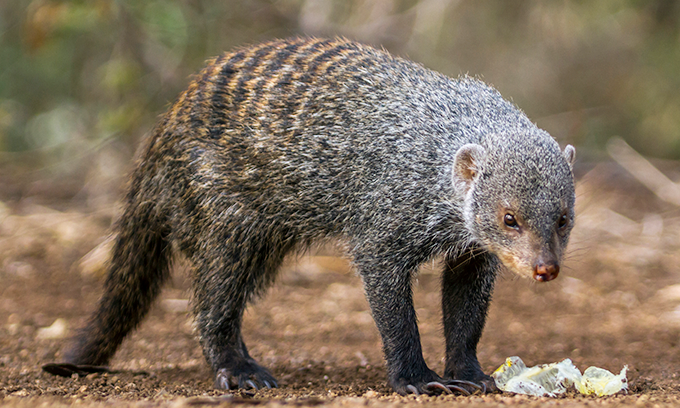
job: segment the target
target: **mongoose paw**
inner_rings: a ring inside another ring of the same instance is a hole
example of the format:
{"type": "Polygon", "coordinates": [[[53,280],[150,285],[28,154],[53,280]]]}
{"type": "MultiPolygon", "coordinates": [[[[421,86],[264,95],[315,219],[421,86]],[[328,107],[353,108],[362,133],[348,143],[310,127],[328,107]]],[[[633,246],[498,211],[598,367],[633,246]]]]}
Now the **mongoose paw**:
{"type": "Polygon", "coordinates": [[[65,377],[70,377],[74,374],[81,376],[85,376],[94,373],[101,373],[111,371],[107,368],[109,367],[88,365],[79,365],[68,363],[49,363],[42,366],[42,370],[53,375],[65,377]]]}
{"type": "Polygon", "coordinates": [[[478,392],[482,394],[495,393],[499,391],[492,377],[484,375],[484,377],[474,381],[451,379],[446,379],[442,382],[449,388],[454,387],[462,394],[470,395],[478,392]]]}
{"type": "Polygon", "coordinates": [[[223,368],[217,370],[215,378],[215,387],[219,389],[252,389],[256,391],[265,388],[269,389],[279,387],[276,380],[269,371],[253,362],[249,362],[240,365],[236,368],[231,369],[223,368]]]}
{"type": "Polygon", "coordinates": [[[444,380],[441,382],[433,382],[426,384],[426,388],[435,390],[440,389],[449,394],[457,393],[468,396],[477,392],[484,394],[486,393],[486,385],[482,383],[478,384],[473,382],[462,380],[444,380]]]}
{"type": "Polygon", "coordinates": [[[408,393],[419,395],[421,394],[432,395],[440,393],[449,394],[461,394],[467,396],[477,392],[483,394],[487,393],[487,388],[486,384],[482,383],[479,384],[468,381],[460,380],[442,380],[429,382],[419,387],[409,384],[405,388],[408,393]]]}
{"type": "Polygon", "coordinates": [[[423,394],[427,395],[444,394],[448,394],[471,395],[477,393],[485,394],[497,390],[490,376],[491,384],[484,380],[477,382],[453,379],[442,379],[432,371],[430,375],[426,375],[421,381],[414,381],[414,379],[407,381],[403,380],[394,386],[395,391],[402,395],[413,394],[417,396],[423,394]]]}
{"type": "Polygon", "coordinates": [[[427,369],[419,378],[414,377],[410,378],[402,378],[392,382],[393,387],[396,392],[402,395],[414,394],[415,396],[423,394],[427,395],[444,394],[458,394],[469,395],[478,390],[483,392],[483,387],[477,384],[471,382],[456,380],[444,380],[431,370],[427,369]]]}

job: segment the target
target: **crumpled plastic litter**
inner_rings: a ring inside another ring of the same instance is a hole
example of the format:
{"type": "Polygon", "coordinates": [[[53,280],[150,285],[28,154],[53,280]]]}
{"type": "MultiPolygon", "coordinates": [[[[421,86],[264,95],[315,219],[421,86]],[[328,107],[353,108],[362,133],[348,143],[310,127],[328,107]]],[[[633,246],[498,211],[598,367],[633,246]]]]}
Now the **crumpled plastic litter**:
{"type": "Polygon", "coordinates": [[[627,391],[628,385],[626,376],[627,366],[622,369],[620,374],[616,375],[604,369],[596,367],[590,367],[582,373],[575,367],[570,359],[566,359],[558,363],[545,364],[527,368],[523,361],[517,356],[506,358],[505,363],[498,368],[492,375],[498,388],[503,391],[536,396],[546,396],[555,397],[573,386],[576,390],[585,395],[607,396],[615,394],[621,391],[627,391]]]}

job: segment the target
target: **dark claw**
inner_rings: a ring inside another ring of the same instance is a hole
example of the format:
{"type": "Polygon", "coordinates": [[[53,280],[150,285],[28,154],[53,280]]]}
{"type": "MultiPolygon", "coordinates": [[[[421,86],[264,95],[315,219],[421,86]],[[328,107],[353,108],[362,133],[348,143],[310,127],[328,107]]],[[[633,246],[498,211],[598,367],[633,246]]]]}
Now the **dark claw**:
{"type": "Polygon", "coordinates": [[[452,394],[452,391],[444,385],[439,382],[434,381],[436,382],[431,382],[426,384],[425,387],[431,389],[439,389],[447,393],[448,394],[452,394]]]}
{"type": "Polygon", "coordinates": [[[246,384],[256,391],[260,389],[259,388],[252,380],[248,380],[247,379],[246,384]]]}
{"type": "Polygon", "coordinates": [[[485,382],[476,383],[464,380],[447,380],[446,385],[448,387],[454,391],[458,391],[466,395],[470,395],[478,391],[482,394],[486,394],[488,390],[488,387],[485,382]],[[465,388],[470,387],[474,390],[471,392],[465,388]]]}
{"type": "Polygon", "coordinates": [[[410,384],[406,386],[406,389],[417,396],[421,395],[420,394],[420,393],[416,387],[410,384]]]}
{"type": "Polygon", "coordinates": [[[268,389],[272,389],[272,387],[269,382],[265,380],[264,383],[264,384],[268,389]]]}
{"type": "Polygon", "coordinates": [[[454,391],[458,392],[467,396],[471,395],[471,393],[465,389],[461,387],[451,384],[450,384],[445,387],[451,391],[448,392],[452,393],[454,391]]]}
{"type": "Polygon", "coordinates": [[[223,389],[226,390],[230,390],[229,380],[227,372],[225,369],[221,369],[217,371],[216,380],[216,384],[217,388],[223,389]]]}
{"type": "Polygon", "coordinates": [[[448,383],[449,384],[466,385],[474,388],[478,390],[484,390],[483,394],[484,392],[485,394],[486,387],[484,384],[480,385],[476,383],[468,381],[462,380],[449,380],[448,383]]]}

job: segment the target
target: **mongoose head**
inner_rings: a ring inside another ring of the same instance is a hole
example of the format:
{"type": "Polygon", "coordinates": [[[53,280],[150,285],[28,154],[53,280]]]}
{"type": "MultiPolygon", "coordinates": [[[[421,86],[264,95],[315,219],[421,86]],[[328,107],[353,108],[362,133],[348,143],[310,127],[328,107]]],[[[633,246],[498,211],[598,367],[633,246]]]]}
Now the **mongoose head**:
{"type": "Polygon", "coordinates": [[[572,167],[575,157],[575,150],[570,144],[562,151],[550,137],[523,134],[507,136],[496,135],[488,145],[466,144],[458,150],[454,160],[453,179],[458,191],[464,195],[463,217],[472,240],[497,256],[506,268],[522,276],[532,277],[541,282],[556,278],[560,269],[560,265],[574,222],[574,187],[572,167]]]}

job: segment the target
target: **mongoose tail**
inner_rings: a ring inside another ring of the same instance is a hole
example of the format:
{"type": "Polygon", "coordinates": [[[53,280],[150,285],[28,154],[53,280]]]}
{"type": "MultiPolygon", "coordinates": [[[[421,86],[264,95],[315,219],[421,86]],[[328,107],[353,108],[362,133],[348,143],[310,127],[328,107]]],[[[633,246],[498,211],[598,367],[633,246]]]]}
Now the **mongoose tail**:
{"type": "Polygon", "coordinates": [[[84,328],[78,332],[70,349],[66,355],[66,359],[70,364],[86,366],[106,366],[127,334],[138,326],[147,313],[169,276],[169,267],[171,260],[171,251],[169,237],[170,231],[166,213],[162,212],[158,205],[158,189],[152,185],[156,182],[148,177],[151,172],[149,167],[154,162],[147,156],[142,160],[140,165],[133,175],[126,199],[124,213],[117,222],[115,228],[116,236],[109,265],[103,293],[96,310],[84,328]]]}

